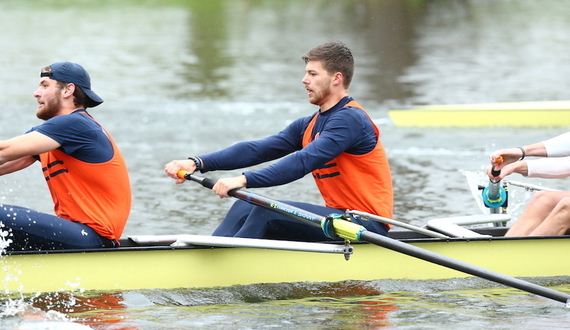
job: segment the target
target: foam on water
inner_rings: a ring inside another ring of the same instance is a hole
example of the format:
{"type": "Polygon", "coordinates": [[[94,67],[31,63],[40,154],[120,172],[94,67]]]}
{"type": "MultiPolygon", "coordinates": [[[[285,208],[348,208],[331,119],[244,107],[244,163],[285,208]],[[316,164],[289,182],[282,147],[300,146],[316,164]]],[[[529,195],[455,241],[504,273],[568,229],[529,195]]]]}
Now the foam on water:
{"type": "Polygon", "coordinates": [[[33,305],[34,298],[30,299],[21,298],[16,300],[9,299],[5,301],[2,313],[0,313],[0,323],[2,329],[25,330],[69,330],[92,329],[91,327],[74,322],[74,319],[60,312],[52,310],[45,311],[33,305]]]}

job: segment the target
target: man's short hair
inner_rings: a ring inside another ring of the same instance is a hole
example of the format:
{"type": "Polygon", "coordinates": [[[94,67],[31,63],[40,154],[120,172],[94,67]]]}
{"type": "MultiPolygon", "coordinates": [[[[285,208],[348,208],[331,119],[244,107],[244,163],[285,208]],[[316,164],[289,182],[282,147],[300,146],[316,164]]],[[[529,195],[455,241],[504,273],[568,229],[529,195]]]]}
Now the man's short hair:
{"type": "Polygon", "coordinates": [[[302,56],[302,59],[307,63],[310,61],[321,61],[324,69],[330,74],[338,72],[342,73],[344,80],[343,86],[348,89],[354,73],[354,60],[350,50],[343,42],[330,42],[318,46],[310,50],[306,55],[302,56]]]}

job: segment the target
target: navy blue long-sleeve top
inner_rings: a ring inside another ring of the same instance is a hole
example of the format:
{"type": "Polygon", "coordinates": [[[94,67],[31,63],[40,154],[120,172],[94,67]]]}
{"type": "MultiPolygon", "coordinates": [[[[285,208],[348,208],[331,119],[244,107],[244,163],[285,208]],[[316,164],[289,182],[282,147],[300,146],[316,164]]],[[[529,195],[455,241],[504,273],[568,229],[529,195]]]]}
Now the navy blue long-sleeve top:
{"type": "Polygon", "coordinates": [[[203,161],[202,173],[217,170],[232,170],[256,165],[281,158],[280,160],[269,166],[255,171],[247,171],[243,173],[247,180],[247,188],[267,187],[285,184],[301,178],[312,171],[321,167],[344,152],[358,155],[367,153],[374,149],[378,138],[375,133],[372,123],[365,112],[353,107],[343,107],[354,98],[346,96],[334,106],[325,112],[321,112],[314,127],[312,135],[319,134],[318,138],[304,148],[302,146],[302,139],[308,124],[315,114],[295,120],[283,130],[277,134],[258,140],[237,143],[223,150],[200,156],[203,161]]]}

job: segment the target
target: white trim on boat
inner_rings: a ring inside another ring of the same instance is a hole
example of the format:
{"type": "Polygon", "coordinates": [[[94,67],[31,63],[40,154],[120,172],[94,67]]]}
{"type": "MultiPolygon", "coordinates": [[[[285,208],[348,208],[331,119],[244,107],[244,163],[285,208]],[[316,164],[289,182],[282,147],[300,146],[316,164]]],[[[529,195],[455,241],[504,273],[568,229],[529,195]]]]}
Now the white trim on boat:
{"type": "Polygon", "coordinates": [[[353,253],[353,247],[349,245],[305,242],[243,238],[183,234],[181,235],[151,235],[129,236],[129,238],[138,244],[144,245],[167,244],[174,246],[199,245],[207,246],[230,247],[239,247],[284,250],[310,252],[344,254],[345,256],[353,253]]]}
{"type": "Polygon", "coordinates": [[[479,224],[493,223],[508,222],[512,217],[508,214],[481,214],[483,215],[478,215],[455,217],[433,219],[428,221],[426,226],[431,229],[439,231],[453,237],[471,238],[480,237],[491,237],[488,235],[482,235],[466,228],[460,227],[461,226],[479,224]]]}

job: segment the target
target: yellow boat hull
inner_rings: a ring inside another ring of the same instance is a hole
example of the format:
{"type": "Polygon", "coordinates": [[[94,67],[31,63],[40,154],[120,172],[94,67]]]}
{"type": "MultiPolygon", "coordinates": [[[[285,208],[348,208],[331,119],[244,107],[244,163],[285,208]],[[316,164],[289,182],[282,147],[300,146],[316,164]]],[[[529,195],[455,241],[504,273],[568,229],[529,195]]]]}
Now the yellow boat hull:
{"type": "Polygon", "coordinates": [[[545,101],[543,102],[521,102],[477,104],[441,105],[421,106],[410,109],[399,109],[389,110],[388,114],[395,126],[402,127],[475,127],[498,126],[525,127],[561,127],[570,126],[570,101],[545,101]]]}
{"type": "MultiPolygon", "coordinates": [[[[354,252],[347,262],[342,254],[335,254],[248,248],[161,247],[121,248],[103,251],[79,252],[25,253],[1,256],[0,261],[0,276],[3,280],[4,294],[94,290],[105,291],[149,289],[197,288],[269,283],[314,281],[319,282],[334,282],[348,280],[400,279],[407,280],[450,279],[469,275],[370,244],[354,244],[354,252]]],[[[570,275],[570,263],[564,262],[570,253],[570,237],[549,237],[533,239],[452,239],[448,240],[432,239],[423,239],[412,244],[431,251],[484,268],[515,277],[544,277],[570,275]]]]}

